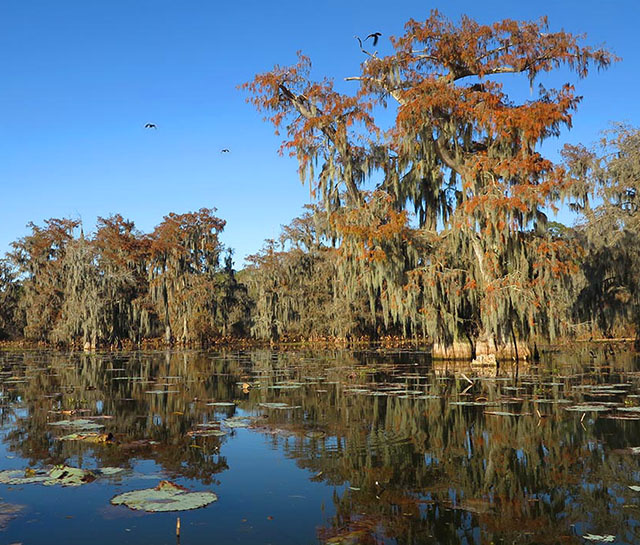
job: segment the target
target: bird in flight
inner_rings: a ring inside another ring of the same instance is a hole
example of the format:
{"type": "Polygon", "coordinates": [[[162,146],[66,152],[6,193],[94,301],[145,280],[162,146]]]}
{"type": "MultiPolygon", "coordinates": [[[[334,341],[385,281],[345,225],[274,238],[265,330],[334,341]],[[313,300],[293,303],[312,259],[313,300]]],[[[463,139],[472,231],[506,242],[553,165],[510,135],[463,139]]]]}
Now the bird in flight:
{"type": "Polygon", "coordinates": [[[144,128],[149,129],[157,129],[157,128],[156,124],[150,123],[146,123],[144,126],[144,128]]]}
{"type": "Polygon", "coordinates": [[[379,37],[383,34],[379,32],[375,32],[370,34],[365,38],[365,41],[370,38],[373,38],[373,46],[376,46],[378,42],[379,37]]]}
{"type": "Polygon", "coordinates": [[[223,149],[221,149],[221,153],[229,153],[230,151],[229,149],[225,148],[223,149]]]}

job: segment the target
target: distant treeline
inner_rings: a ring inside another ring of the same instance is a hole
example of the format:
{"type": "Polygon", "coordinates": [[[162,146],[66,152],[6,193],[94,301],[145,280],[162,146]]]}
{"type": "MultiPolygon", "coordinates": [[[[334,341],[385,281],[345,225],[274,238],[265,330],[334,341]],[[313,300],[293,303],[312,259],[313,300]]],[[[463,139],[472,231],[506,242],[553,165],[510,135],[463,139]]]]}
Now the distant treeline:
{"type": "MultiPolygon", "coordinates": [[[[41,226],[30,224],[31,233],[13,243],[13,248],[0,263],[0,339],[18,339],[62,345],[105,347],[122,344],[139,345],[143,339],[158,338],[167,343],[198,346],[229,338],[272,341],[287,338],[310,339],[376,339],[387,335],[418,336],[448,347],[461,341],[461,335],[443,335],[439,319],[452,304],[460,307],[465,324],[472,324],[477,311],[469,299],[470,281],[450,278],[445,298],[424,303],[432,291],[414,278],[428,267],[424,257],[434,251],[422,228],[410,225],[405,214],[393,212],[388,194],[378,191],[368,195],[361,208],[328,213],[322,207],[312,207],[283,229],[279,241],[269,240],[258,254],[249,257],[249,266],[237,273],[233,268],[232,253],[218,239],[226,223],[210,209],[184,214],[168,214],[152,233],[145,234],[119,215],[98,219],[96,232],[87,236],[78,220],[50,219],[41,226]],[[392,290],[404,293],[399,300],[392,290]]],[[[531,341],[546,341],[558,337],[630,337],[640,332],[640,130],[620,126],[592,151],[579,146],[566,150],[567,176],[579,176],[577,196],[571,204],[584,220],[573,228],[554,222],[540,223],[522,236],[565,249],[551,261],[529,256],[528,279],[534,286],[538,278],[550,278],[544,285],[548,293],[529,300],[515,298],[508,292],[526,289],[515,284],[500,294],[504,301],[532,319],[527,328],[507,322],[518,315],[496,316],[495,346],[512,346],[531,341]]],[[[459,328],[469,338],[474,329],[459,328]]]]}
{"type": "Polygon", "coordinates": [[[247,334],[250,321],[250,301],[245,286],[237,282],[231,263],[231,256],[217,238],[226,223],[206,208],[194,213],[169,214],[151,234],[144,234],[135,229],[134,223],[118,215],[98,219],[96,233],[86,237],[78,221],[67,219],[49,219],[41,227],[30,223],[31,233],[13,244],[13,250],[0,265],[0,333],[5,337],[52,343],[100,346],[119,344],[126,340],[139,344],[143,338],[163,337],[167,343],[201,344],[214,337],[247,334]]]}
{"type": "Polygon", "coordinates": [[[311,80],[311,61],[302,55],[293,66],[277,66],[243,86],[252,104],[284,135],[282,149],[298,159],[300,177],[309,184],[318,201],[249,260],[250,266],[235,274],[230,253],[217,239],[225,224],[208,209],[186,215],[169,214],[151,234],[143,234],[120,216],[99,219],[96,233],[85,237],[77,221],[52,219],[16,242],[0,269],[0,333],[5,337],[68,344],[109,345],[155,337],[168,343],[201,344],[224,338],[283,339],[421,337],[434,343],[434,353],[447,357],[505,354],[521,358],[532,344],[564,337],[637,336],[640,329],[640,130],[626,125],[613,126],[594,147],[565,146],[560,164],[541,156],[540,144],[570,125],[580,99],[570,84],[551,90],[540,85],[534,97],[534,80],[563,66],[580,78],[619,60],[608,51],[581,45],[582,37],[548,30],[547,20],[520,22],[507,20],[484,26],[464,16],[457,24],[434,11],[424,22],[408,21],[404,35],[391,41],[394,53],[383,57],[364,49],[360,75],[348,78],[358,89],[349,95],[336,90],[331,79],[311,80]],[[505,94],[500,79],[507,73],[524,79],[533,98],[519,103],[505,94]],[[573,229],[548,220],[548,212],[565,204],[578,214],[580,221],[573,229]],[[395,121],[390,131],[377,124],[375,114],[392,102],[395,121]]]}

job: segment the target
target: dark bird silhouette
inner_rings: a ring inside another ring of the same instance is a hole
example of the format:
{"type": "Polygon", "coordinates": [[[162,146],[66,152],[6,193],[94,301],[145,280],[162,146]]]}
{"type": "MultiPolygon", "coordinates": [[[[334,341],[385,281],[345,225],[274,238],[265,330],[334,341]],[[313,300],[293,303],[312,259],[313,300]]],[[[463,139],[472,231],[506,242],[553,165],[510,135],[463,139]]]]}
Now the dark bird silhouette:
{"type": "Polygon", "coordinates": [[[157,129],[157,128],[156,124],[150,123],[146,123],[144,126],[144,128],[149,129],[157,129]]]}
{"type": "Polygon", "coordinates": [[[365,41],[370,38],[373,38],[373,46],[376,46],[378,42],[379,37],[383,34],[379,32],[375,32],[370,34],[365,38],[365,41]]]}
{"type": "Polygon", "coordinates": [[[230,151],[229,149],[225,148],[221,150],[221,153],[229,153],[230,151]]]}

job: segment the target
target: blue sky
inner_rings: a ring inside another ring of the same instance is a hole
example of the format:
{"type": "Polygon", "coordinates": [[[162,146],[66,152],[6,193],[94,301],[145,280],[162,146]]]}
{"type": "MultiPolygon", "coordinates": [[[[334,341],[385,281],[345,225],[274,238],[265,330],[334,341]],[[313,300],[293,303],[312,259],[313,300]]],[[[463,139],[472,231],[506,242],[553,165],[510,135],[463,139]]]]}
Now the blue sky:
{"type": "Polygon", "coordinates": [[[278,236],[281,225],[289,222],[309,200],[309,190],[299,182],[294,160],[277,156],[278,139],[236,86],[275,65],[293,63],[297,49],[311,57],[316,74],[341,78],[356,74],[362,58],[352,36],[380,30],[384,35],[378,47],[381,54],[391,50],[385,37],[400,34],[407,18],[424,19],[432,7],[455,19],[464,13],[486,24],[503,18],[530,19],[548,14],[551,29],[587,34],[586,43],[606,46],[624,59],[611,68],[576,83],[584,100],[574,118],[574,128],[544,148],[553,157],[564,142],[592,142],[609,121],[624,121],[639,125],[640,49],[638,43],[639,4],[635,0],[605,1],[546,0],[523,3],[507,1],[390,2],[386,1],[255,1],[219,2],[212,0],[4,0],[0,5],[0,254],[9,249],[10,242],[27,234],[26,223],[53,217],[81,217],[88,232],[94,228],[96,217],[117,213],[135,221],[139,229],[150,232],[165,214],[215,206],[227,225],[222,241],[234,248],[238,267],[246,255],[257,251],[265,238],[278,236]],[[144,130],[146,122],[156,123],[158,130],[144,130]]]}

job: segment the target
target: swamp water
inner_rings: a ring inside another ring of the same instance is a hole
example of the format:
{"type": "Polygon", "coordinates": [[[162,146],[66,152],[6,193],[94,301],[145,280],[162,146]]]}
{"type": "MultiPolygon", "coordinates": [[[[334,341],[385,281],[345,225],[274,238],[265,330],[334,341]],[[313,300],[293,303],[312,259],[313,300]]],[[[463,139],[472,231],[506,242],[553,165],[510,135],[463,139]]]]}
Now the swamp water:
{"type": "Polygon", "coordinates": [[[278,545],[331,544],[640,543],[640,362],[631,355],[604,350],[591,358],[589,354],[551,355],[539,364],[502,365],[498,370],[451,363],[432,363],[424,353],[407,351],[239,352],[145,352],[106,354],[0,351],[0,544],[174,544],[176,520],[180,516],[182,545],[269,544],[278,545]],[[187,511],[147,512],[148,504],[125,505],[133,491],[155,488],[170,496],[156,501],[155,508],[168,508],[176,495],[198,492],[187,511]]]}

